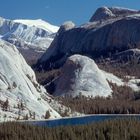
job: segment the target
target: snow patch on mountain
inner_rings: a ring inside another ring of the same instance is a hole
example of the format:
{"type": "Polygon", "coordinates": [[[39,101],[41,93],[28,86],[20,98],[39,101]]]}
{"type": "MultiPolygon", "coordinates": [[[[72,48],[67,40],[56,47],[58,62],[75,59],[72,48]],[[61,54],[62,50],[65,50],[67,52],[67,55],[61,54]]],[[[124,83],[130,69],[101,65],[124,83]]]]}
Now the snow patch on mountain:
{"type": "Polygon", "coordinates": [[[114,75],[114,74],[103,71],[102,71],[104,74],[107,80],[112,83],[117,85],[118,86],[126,86],[130,87],[133,91],[140,91],[140,85],[139,87],[140,79],[136,79],[135,77],[127,76],[128,80],[129,81],[124,81],[124,80],[114,75]]]}
{"type": "Polygon", "coordinates": [[[40,28],[49,32],[50,33],[54,33],[58,31],[59,27],[57,26],[52,25],[49,23],[41,19],[34,20],[24,19],[17,19],[13,21],[15,22],[24,24],[28,26],[34,26],[38,28],[40,28]]]}

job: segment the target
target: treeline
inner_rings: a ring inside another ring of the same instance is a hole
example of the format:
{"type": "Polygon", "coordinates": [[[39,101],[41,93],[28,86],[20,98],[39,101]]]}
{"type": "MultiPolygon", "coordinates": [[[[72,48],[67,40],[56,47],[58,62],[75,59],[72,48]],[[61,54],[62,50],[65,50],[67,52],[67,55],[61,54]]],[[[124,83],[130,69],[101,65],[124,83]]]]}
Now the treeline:
{"type": "MultiPolygon", "coordinates": [[[[103,98],[99,97],[95,98],[87,98],[83,97],[81,98],[79,97],[75,98],[71,98],[67,97],[69,98],[62,98],[60,99],[63,104],[68,107],[73,111],[75,111],[86,114],[140,114],[140,100],[135,100],[137,101],[131,100],[123,100],[125,99],[118,100],[120,99],[103,98]]],[[[66,112],[65,114],[67,114],[66,112]]],[[[66,111],[67,113],[67,110],[66,111]]]]}
{"type": "Polygon", "coordinates": [[[43,127],[31,126],[31,125],[15,123],[13,122],[0,124],[0,140],[139,140],[140,138],[140,132],[139,134],[140,126],[140,121],[135,119],[128,119],[122,120],[117,119],[119,120],[113,120],[84,125],[72,126],[64,126],[51,128],[43,127]]]}
{"type": "MultiPolygon", "coordinates": [[[[106,98],[102,97],[89,97],[81,96],[83,95],[74,98],[69,96],[63,97],[57,97],[56,100],[61,101],[61,103],[69,108],[73,111],[75,111],[86,114],[140,114],[140,92],[135,92],[130,88],[126,86],[122,86],[118,87],[117,85],[110,83],[111,88],[112,86],[113,92],[112,96],[106,98]]],[[[65,116],[69,115],[67,114],[68,110],[65,111],[65,116]]]]}
{"type": "Polygon", "coordinates": [[[45,72],[43,71],[39,72],[35,71],[35,72],[37,79],[38,82],[45,87],[48,92],[48,93],[53,94],[54,90],[55,90],[55,86],[53,82],[57,77],[58,79],[58,75],[59,77],[61,73],[61,69],[55,69],[45,72]]]}
{"type": "MultiPolygon", "coordinates": [[[[140,113],[140,92],[136,92],[131,89],[130,87],[126,86],[117,86],[116,84],[110,83],[109,82],[111,89],[112,87],[113,92],[112,96],[107,98],[97,97],[96,98],[90,97],[87,98],[83,96],[75,97],[77,98],[67,97],[62,97],[54,98],[63,104],[64,105],[68,107],[73,111],[75,111],[87,114],[135,114],[140,113]]],[[[131,72],[135,74],[138,76],[138,68],[139,68],[140,71],[139,65],[135,64],[135,65],[139,66],[137,67],[127,68],[130,72],[127,73],[126,70],[124,70],[126,73],[122,72],[120,67],[120,71],[118,69],[118,73],[120,72],[122,76],[122,78],[125,74],[125,76],[131,72]]],[[[47,72],[46,74],[47,80],[50,82],[53,78],[58,76],[61,73],[60,70],[52,70],[47,76],[47,72]]],[[[61,108],[58,110],[60,110],[59,113],[63,116],[67,116],[69,115],[69,111],[67,108],[63,114],[61,112],[61,108]]],[[[50,94],[52,92],[53,86],[52,86],[49,91],[50,94]]],[[[115,70],[115,67],[114,67],[109,70],[115,70]]],[[[126,67],[122,66],[123,67],[122,69],[126,67]]]]}
{"type": "Polygon", "coordinates": [[[135,76],[136,78],[140,78],[140,63],[133,61],[126,61],[128,62],[118,61],[120,62],[116,61],[106,60],[105,59],[101,61],[96,62],[98,63],[96,64],[100,67],[99,68],[110,73],[112,73],[117,76],[123,79],[127,80],[126,76],[135,76]]]}

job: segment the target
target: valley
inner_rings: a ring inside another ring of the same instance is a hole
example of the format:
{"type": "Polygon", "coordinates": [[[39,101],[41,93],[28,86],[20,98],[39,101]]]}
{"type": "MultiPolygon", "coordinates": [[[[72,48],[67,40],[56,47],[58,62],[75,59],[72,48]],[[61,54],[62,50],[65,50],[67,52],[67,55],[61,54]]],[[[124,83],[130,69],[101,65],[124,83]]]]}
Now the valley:
{"type": "Polygon", "coordinates": [[[139,127],[140,111],[140,11],[126,8],[116,7],[108,7],[104,6],[98,8],[85,24],[77,25],[71,21],[66,21],[59,27],[41,19],[12,19],[0,18],[0,129],[0,139],[5,140],[13,139],[16,140],[42,140],[47,138],[51,140],[68,139],[79,140],[96,139],[106,140],[110,139],[123,140],[135,139],[136,140],[140,138],[138,131],[139,127]],[[43,135],[36,136],[36,132],[41,132],[43,135]],[[34,136],[32,138],[28,135],[27,131],[34,136]],[[126,131],[123,131],[124,124],[126,131]],[[129,126],[132,129],[131,134],[129,126]],[[18,133],[17,136],[13,134],[18,133]]]}

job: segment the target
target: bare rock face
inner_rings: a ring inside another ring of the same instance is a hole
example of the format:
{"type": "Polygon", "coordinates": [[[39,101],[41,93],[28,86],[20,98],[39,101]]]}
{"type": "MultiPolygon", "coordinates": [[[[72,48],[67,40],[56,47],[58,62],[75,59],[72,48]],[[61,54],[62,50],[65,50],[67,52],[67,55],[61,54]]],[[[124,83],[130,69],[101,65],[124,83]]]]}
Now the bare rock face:
{"type": "Polygon", "coordinates": [[[121,15],[126,14],[126,16],[122,16],[118,18],[116,17],[111,19],[107,19],[101,22],[93,22],[87,23],[79,27],[74,27],[73,23],[66,26],[63,25],[60,29],[54,40],[47,51],[44,54],[39,60],[37,64],[37,69],[44,69],[46,70],[52,68],[58,68],[64,64],[68,57],[74,54],[79,54],[89,56],[94,59],[100,58],[101,56],[108,57],[110,54],[113,55],[116,53],[124,51],[131,49],[140,48],[140,14],[135,14],[139,12],[137,11],[127,9],[111,8],[101,8],[101,10],[105,11],[109,11],[105,13],[107,14],[111,11],[115,16],[117,15],[121,15]]]}
{"type": "Polygon", "coordinates": [[[85,56],[78,55],[74,55],[70,57],[69,57],[64,65],[62,69],[62,73],[60,77],[56,82],[56,89],[54,95],[59,96],[70,96],[74,97],[79,95],[88,96],[94,96],[92,97],[98,96],[102,96],[106,97],[110,95],[112,91],[104,75],[97,66],[93,60],[85,56]]]}
{"type": "Polygon", "coordinates": [[[125,8],[115,7],[100,7],[100,9],[99,7],[91,18],[90,21],[91,22],[102,20],[106,20],[111,18],[115,18],[123,16],[132,15],[130,14],[135,14],[139,13],[139,11],[125,8]]]}
{"type": "Polygon", "coordinates": [[[62,66],[66,60],[68,56],[70,56],[73,54],[81,54],[85,55],[90,56],[93,58],[97,58],[103,56],[107,57],[110,53],[112,54],[130,49],[139,48],[140,44],[140,18],[139,16],[137,17],[126,17],[116,21],[116,20],[112,22],[103,23],[99,25],[94,25],[94,23],[89,24],[81,27],[71,29],[67,31],[61,33],[57,35],[49,48],[41,58],[38,62],[37,67],[43,69],[47,69],[51,66],[52,68],[56,68],[62,66]]]}
{"type": "Polygon", "coordinates": [[[30,67],[26,62],[15,46],[5,41],[1,40],[0,41],[0,100],[1,104],[0,104],[2,107],[2,102],[5,102],[7,99],[9,103],[8,111],[3,110],[5,109],[0,108],[0,121],[4,120],[4,116],[5,114],[7,116],[6,120],[14,120],[18,118],[19,116],[19,119],[26,119],[24,118],[27,114],[30,119],[32,119],[31,114],[35,114],[34,115],[36,119],[41,119],[43,114],[45,114],[47,110],[51,110],[50,115],[51,118],[60,117],[60,116],[50,105],[47,100],[44,99],[50,98],[43,87],[38,84],[36,80],[35,74],[31,68],[30,67]],[[22,102],[22,108],[19,107],[22,102]]]}
{"type": "Polygon", "coordinates": [[[102,8],[98,8],[93,16],[91,17],[90,22],[96,21],[109,18],[111,17],[115,17],[115,16],[109,8],[105,7],[100,7],[102,8]]]}
{"type": "Polygon", "coordinates": [[[67,21],[69,22],[65,22],[62,26],[61,24],[60,28],[57,33],[55,37],[55,39],[52,43],[51,45],[44,54],[39,60],[37,66],[38,68],[36,69],[44,69],[56,67],[60,65],[65,62],[68,56],[68,53],[64,54],[63,51],[61,54],[61,51],[59,47],[56,47],[57,45],[62,46],[59,43],[60,39],[61,41],[63,37],[62,37],[65,32],[66,34],[66,32],[71,30],[74,29],[75,25],[72,21],[67,21]],[[58,60],[58,64],[55,64],[52,62],[56,61],[58,60]],[[52,61],[48,59],[52,57],[52,61]],[[46,60],[49,60],[49,61],[46,62],[46,60]],[[53,58],[52,55],[54,56],[53,58]],[[58,54],[60,55],[57,55],[58,54]]]}

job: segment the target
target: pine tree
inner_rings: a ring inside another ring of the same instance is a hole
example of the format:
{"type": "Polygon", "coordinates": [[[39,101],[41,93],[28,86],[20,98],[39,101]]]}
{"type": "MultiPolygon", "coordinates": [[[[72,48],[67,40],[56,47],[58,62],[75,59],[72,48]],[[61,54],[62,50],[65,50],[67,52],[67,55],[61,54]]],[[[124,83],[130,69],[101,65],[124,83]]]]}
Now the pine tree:
{"type": "Polygon", "coordinates": [[[9,103],[8,99],[7,98],[6,100],[3,104],[2,109],[4,111],[8,111],[9,103]]]}
{"type": "Polygon", "coordinates": [[[45,115],[45,119],[49,119],[50,117],[50,112],[48,111],[46,111],[45,115]]]}

